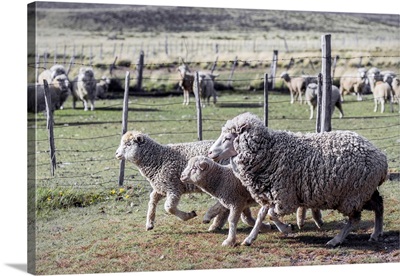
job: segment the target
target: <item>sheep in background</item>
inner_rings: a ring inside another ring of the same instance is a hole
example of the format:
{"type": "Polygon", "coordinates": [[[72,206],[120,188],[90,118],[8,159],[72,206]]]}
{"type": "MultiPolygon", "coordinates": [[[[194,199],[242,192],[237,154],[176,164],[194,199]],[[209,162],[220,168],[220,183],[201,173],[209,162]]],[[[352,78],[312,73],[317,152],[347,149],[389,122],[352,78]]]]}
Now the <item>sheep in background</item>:
{"type": "MultiPolygon", "coordinates": [[[[195,78],[194,74],[191,74],[189,67],[185,64],[181,64],[177,69],[180,74],[180,80],[178,84],[183,91],[184,98],[183,105],[189,105],[190,99],[190,93],[193,93],[195,86],[195,78]]],[[[199,78],[199,88],[201,97],[204,103],[207,98],[209,104],[209,99],[212,95],[214,99],[214,105],[216,102],[216,93],[214,87],[214,80],[219,75],[208,73],[202,72],[198,72],[199,78]]]]}
{"type": "MultiPolygon", "coordinates": [[[[52,83],[48,83],[48,86],[51,98],[52,105],[51,109],[52,113],[55,110],[60,109],[70,93],[68,77],[65,75],[58,75],[53,78],[52,83]]],[[[35,113],[42,112],[46,110],[44,86],[43,84],[32,84],[27,86],[28,100],[28,112],[35,113]]]]}
{"type": "MultiPolygon", "coordinates": [[[[215,105],[217,101],[217,97],[216,92],[214,88],[214,81],[212,80],[217,76],[215,75],[214,74],[214,78],[209,74],[203,73],[204,72],[199,72],[199,95],[201,99],[202,106],[205,107],[206,103],[206,99],[209,106],[210,102],[210,98],[213,97],[213,102],[215,105]]],[[[194,84],[194,88],[195,90],[196,83],[195,81],[194,84]]]]}
{"type": "Polygon", "coordinates": [[[103,99],[107,98],[106,97],[106,93],[108,92],[108,88],[110,83],[110,79],[105,76],[102,76],[102,77],[96,85],[96,98],[103,99]]]}
{"type": "Polygon", "coordinates": [[[193,89],[194,77],[190,72],[189,68],[185,63],[177,68],[177,72],[178,70],[181,78],[179,82],[179,86],[183,91],[184,98],[183,102],[183,105],[189,105],[190,99],[190,93],[193,93],[193,89]]]}
{"type": "MultiPolygon", "coordinates": [[[[228,238],[223,241],[222,246],[235,246],[236,242],[236,231],[238,222],[241,215],[244,210],[249,210],[249,207],[257,205],[247,190],[235,176],[230,166],[223,166],[204,156],[195,156],[190,159],[185,169],[183,170],[180,178],[183,183],[191,184],[195,185],[208,194],[215,198],[226,208],[230,210],[228,219],[229,225],[229,231],[228,238]]],[[[262,231],[266,231],[271,230],[271,226],[266,224],[262,224],[262,231]]],[[[250,225],[250,226],[254,226],[254,219],[250,225]]]]}
{"type": "Polygon", "coordinates": [[[356,74],[352,73],[352,75],[343,75],[340,79],[340,85],[339,89],[340,89],[341,100],[343,103],[344,99],[344,95],[348,93],[356,93],[358,101],[362,101],[362,93],[367,83],[367,72],[365,68],[359,68],[356,74]]]}
{"type": "Polygon", "coordinates": [[[96,82],[93,69],[89,67],[80,68],[78,76],[74,78],[72,86],[73,105],[73,109],[77,108],[76,107],[76,103],[78,100],[82,101],[84,106],[84,110],[87,111],[88,109],[88,101],[90,101],[91,108],[92,112],[95,108],[94,104],[96,96],[96,82]]]}
{"type": "Polygon", "coordinates": [[[399,107],[399,114],[400,112],[400,79],[398,77],[394,77],[391,84],[393,93],[392,96],[392,102],[397,102],[399,107]]]}
{"type": "Polygon", "coordinates": [[[39,84],[43,84],[43,80],[45,80],[50,84],[56,76],[61,75],[68,75],[67,72],[63,66],[58,64],[54,64],[50,69],[47,69],[40,73],[37,80],[39,84]]]}
{"type": "Polygon", "coordinates": [[[375,85],[373,92],[374,100],[374,112],[377,112],[378,106],[379,103],[381,106],[381,113],[383,113],[385,109],[385,102],[388,101],[390,102],[391,112],[393,112],[392,95],[392,89],[390,85],[386,82],[382,81],[378,81],[375,85]]]}
{"type": "Polygon", "coordinates": [[[380,74],[380,70],[374,66],[367,71],[366,77],[367,75],[367,79],[370,89],[370,91],[373,92],[375,85],[375,84],[378,79],[380,74]]]}
{"type": "MultiPolygon", "coordinates": [[[[305,94],[306,101],[310,108],[310,121],[313,117],[313,112],[315,109],[317,105],[318,87],[318,85],[314,83],[310,83],[307,87],[305,94]]],[[[340,96],[340,92],[338,88],[336,86],[332,85],[331,104],[331,110],[332,114],[333,114],[335,106],[337,107],[340,113],[339,118],[342,118],[344,114],[343,111],[340,96]]]]}
{"type": "Polygon", "coordinates": [[[375,211],[375,218],[374,231],[370,237],[370,241],[377,241],[383,232],[383,200],[377,189],[386,180],[388,172],[388,163],[385,154],[360,135],[349,131],[338,131],[304,134],[273,130],[265,127],[263,122],[256,116],[250,113],[243,113],[225,123],[220,136],[210,149],[209,157],[215,160],[229,158],[234,172],[256,201],[262,206],[259,212],[256,223],[249,236],[245,239],[244,244],[249,245],[257,238],[260,225],[267,213],[272,217],[281,216],[295,212],[298,207],[324,209],[333,209],[350,218],[339,234],[327,242],[327,246],[336,246],[342,243],[353,227],[361,218],[361,213],[363,209],[375,211]]]}
{"type": "MultiPolygon", "coordinates": [[[[201,155],[206,155],[213,141],[200,141],[196,142],[161,145],[143,133],[136,131],[128,131],[122,136],[120,145],[117,150],[115,155],[117,159],[130,161],[138,168],[140,172],[149,182],[153,189],[150,195],[150,200],[148,204],[148,208],[146,224],[146,230],[150,230],[154,228],[154,224],[157,204],[162,198],[166,197],[166,201],[164,207],[167,212],[176,216],[180,219],[184,221],[197,217],[196,211],[184,212],[178,209],[179,200],[183,194],[203,192],[195,185],[182,183],[180,176],[187,164],[187,162],[191,157],[201,155]]],[[[213,224],[210,226],[209,231],[213,231],[222,228],[226,221],[227,217],[227,210],[214,205],[212,210],[223,210],[222,215],[208,214],[205,215],[215,217],[213,224]]]]}
{"type": "Polygon", "coordinates": [[[303,77],[299,77],[293,78],[289,76],[288,72],[283,72],[280,76],[284,81],[290,92],[291,99],[290,103],[293,104],[295,100],[299,99],[299,100],[302,105],[302,96],[306,89],[306,83],[304,78],[303,77]]]}

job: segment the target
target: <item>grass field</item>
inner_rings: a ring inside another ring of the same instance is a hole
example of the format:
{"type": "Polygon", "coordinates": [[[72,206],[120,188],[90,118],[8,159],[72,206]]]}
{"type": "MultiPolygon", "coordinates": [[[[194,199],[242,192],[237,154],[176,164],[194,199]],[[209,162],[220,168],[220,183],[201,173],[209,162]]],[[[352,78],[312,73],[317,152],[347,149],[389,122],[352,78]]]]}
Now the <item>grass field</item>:
{"type": "MultiPolygon", "coordinates": [[[[113,158],[121,133],[122,99],[98,100],[95,112],[84,112],[82,108],[71,110],[71,101],[67,101],[66,108],[55,112],[55,141],[57,152],[57,166],[54,177],[50,176],[47,136],[43,114],[29,115],[28,126],[36,126],[36,172],[37,182],[36,261],[38,274],[55,274],[195,269],[365,263],[399,262],[400,193],[398,181],[387,181],[380,190],[384,197],[385,212],[383,240],[379,243],[371,243],[367,241],[373,226],[372,212],[364,212],[361,224],[342,246],[328,250],[324,245],[340,228],[344,218],[335,211],[323,211],[325,225],[318,231],[309,217],[305,228],[300,231],[296,229],[290,236],[284,237],[275,230],[270,233],[260,235],[251,247],[222,248],[220,245],[227,235],[227,226],[219,233],[207,233],[208,225],[201,224],[201,218],[213,201],[209,196],[198,194],[183,197],[180,204],[182,210],[196,210],[199,216],[188,222],[182,222],[164,212],[163,201],[158,205],[155,230],[145,232],[145,219],[150,185],[141,176],[131,163],[126,166],[124,187],[118,187],[119,162],[113,158]]],[[[182,97],[168,97],[156,98],[130,96],[128,129],[142,130],[160,143],[197,141],[195,101],[189,106],[182,106],[182,97]]],[[[362,102],[354,101],[353,96],[348,96],[344,106],[345,117],[339,120],[336,111],[332,123],[333,129],[344,129],[353,130],[365,136],[387,154],[391,171],[398,172],[399,156],[399,119],[397,113],[372,113],[373,103],[370,98],[362,102]]],[[[220,92],[217,106],[210,106],[203,109],[203,139],[216,139],[225,120],[248,110],[262,117],[263,94],[257,92],[239,93],[220,92]]],[[[316,121],[310,119],[307,105],[289,104],[289,94],[272,92],[269,98],[269,128],[313,133],[316,121]]],[[[248,226],[240,223],[238,241],[242,241],[251,230],[248,226]]],[[[285,216],[285,221],[295,224],[295,216],[285,216]]]]}

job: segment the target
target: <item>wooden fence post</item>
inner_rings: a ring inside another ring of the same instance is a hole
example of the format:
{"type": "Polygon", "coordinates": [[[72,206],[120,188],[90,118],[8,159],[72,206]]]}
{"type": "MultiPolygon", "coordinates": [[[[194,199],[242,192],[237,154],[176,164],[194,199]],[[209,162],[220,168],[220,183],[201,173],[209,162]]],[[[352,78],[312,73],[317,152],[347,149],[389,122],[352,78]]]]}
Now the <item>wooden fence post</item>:
{"type": "Polygon", "coordinates": [[[317,86],[318,84],[317,93],[317,102],[316,127],[316,131],[317,133],[321,132],[321,118],[322,100],[322,75],[323,74],[319,73],[317,79],[317,86]]]}
{"type": "Polygon", "coordinates": [[[142,89],[143,70],[144,66],[144,52],[145,51],[141,50],[137,65],[137,83],[136,87],[137,91],[141,91],[142,89]]]}
{"type": "Polygon", "coordinates": [[[229,76],[228,82],[227,84],[228,88],[232,88],[233,87],[232,84],[232,80],[235,68],[238,62],[238,60],[236,59],[238,59],[236,55],[234,62],[233,60],[233,63],[230,75],[229,76]]]}
{"type": "Polygon", "coordinates": [[[45,79],[43,80],[46,110],[47,124],[48,134],[50,149],[50,165],[51,175],[54,176],[54,174],[56,166],[55,145],[54,140],[54,133],[53,129],[54,125],[53,114],[51,97],[47,81],[45,79]]]}
{"type": "Polygon", "coordinates": [[[194,92],[196,101],[197,119],[198,138],[199,141],[203,140],[202,139],[202,118],[201,101],[199,93],[199,78],[198,71],[196,71],[195,74],[194,84],[195,88],[193,92],[194,92]]]}
{"type": "MultiPolygon", "coordinates": [[[[129,70],[126,73],[125,84],[124,99],[123,103],[122,122],[122,135],[123,135],[127,132],[128,114],[129,93],[130,74],[129,70]]],[[[120,167],[119,180],[118,182],[119,186],[123,186],[124,179],[125,161],[126,160],[120,160],[120,167]]]]}
{"type": "Polygon", "coordinates": [[[268,75],[269,74],[265,73],[264,78],[264,123],[267,128],[268,126],[268,75]]]}
{"type": "Polygon", "coordinates": [[[271,70],[270,74],[271,82],[271,89],[274,89],[275,87],[275,80],[277,68],[278,52],[278,50],[273,50],[273,60],[271,64],[271,70]]]}
{"type": "Polygon", "coordinates": [[[35,75],[35,82],[39,81],[38,80],[38,73],[40,65],[40,56],[41,55],[37,54],[36,59],[35,75]]]}
{"type": "Polygon", "coordinates": [[[68,47],[64,44],[63,59],[63,64],[67,63],[66,62],[66,47],[68,47]]]}
{"type": "Polygon", "coordinates": [[[322,55],[322,71],[321,69],[322,77],[322,101],[321,122],[321,132],[327,131],[331,131],[331,96],[332,92],[331,65],[331,37],[330,33],[325,35],[322,35],[321,39],[322,55]]]}

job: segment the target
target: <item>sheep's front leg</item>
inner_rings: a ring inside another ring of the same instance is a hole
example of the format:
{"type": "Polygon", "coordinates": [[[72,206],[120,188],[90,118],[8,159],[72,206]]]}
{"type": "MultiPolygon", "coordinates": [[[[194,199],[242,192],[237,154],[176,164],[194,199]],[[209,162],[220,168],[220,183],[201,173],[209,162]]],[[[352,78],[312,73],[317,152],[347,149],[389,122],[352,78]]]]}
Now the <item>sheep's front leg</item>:
{"type": "Polygon", "coordinates": [[[162,195],[153,190],[150,194],[150,199],[148,205],[148,209],[146,225],[146,230],[151,230],[154,228],[154,224],[156,212],[156,207],[158,203],[163,197],[162,195]]]}
{"type": "Polygon", "coordinates": [[[230,210],[229,219],[228,217],[229,227],[228,237],[222,244],[222,246],[235,246],[236,242],[236,233],[238,221],[241,214],[241,208],[233,208],[230,210]]]}
{"type": "Polygon", "coordinates": [[[322,227],[323,223],[321,210],[319,209],[312,209],[312,216],[314,221],[316,225],[319,229],[322,227]]]}
{"type": "Polygon", "coordinates": [[[252,243],[257,237],[261,227],[262,222],[267,214],[269,207],[270,206],[264,205],[260,208],[260,209],[258,213],[256,221],[254,226],[251,232],[242,243],[242,245],[245,245],[250,246],[252,243]]]}
{"type": "Polygon", "coordinates": [[[84,111],[88,111],[88,104],[86,99],[81,100],[83,101],[84,109],[84,111]]]}
{"type": "Polygon", "coordinates": [[[167,212],[176,216],[181,219],[181,220],[186,221],[193,218],[197,216],[196,212],[194,211],[192,211],[189,213],[184,212],[178,209],[177,207],[179,203],[180,199],[180,195],[168,194],[167,193],[167,198],[164,207],[166,211],[167,212]]]}

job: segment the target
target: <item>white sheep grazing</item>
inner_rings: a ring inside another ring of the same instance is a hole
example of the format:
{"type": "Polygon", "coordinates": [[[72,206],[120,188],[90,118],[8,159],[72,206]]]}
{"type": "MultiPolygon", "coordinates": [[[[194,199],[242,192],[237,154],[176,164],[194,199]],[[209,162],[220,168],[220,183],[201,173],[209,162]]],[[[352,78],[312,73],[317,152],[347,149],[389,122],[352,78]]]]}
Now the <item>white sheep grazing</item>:
{"type": "Polygon", "coordinates": [[[96,96],[96,82],[93,69],[90,67],[81,67],[78,76],[74,78],[72,87],[73,105],[73,109],[77,108],[76,107],[76,103],[78,100],[82,101],[84,106],[84,110],[87,111],[88,109],[88,101],[90,101],[91,108],[92,112],[95,108],[94,104],[96,96]]]}
{"type": "MultiPolygon", "coordinates": [[[[317,105],[318,87],[318,85],[314,83],[310,83],[307,87],[305,94],[306,101],[310,108],[310,120],[313,119],[313,113],[317,105]]],[[[335,106],[337,107],[340,113],[339,118],[342,118],[344,114],[343,111],[340,96],[340,92],[338,88],[336,86],[332,85],[331,96],[331,110],[332,114],[333,114],[335,106]]]]}
{"type": "Polygon", "coordinates": [[[209,157],[215,160],[229,158],[235,175],[248,190],[257,203],[262,206],[258,214],[256,224],[250,234],[242,244],[249,245],[257,238],[260,225],[267,213],[271,216],[282,216],[295,212],[298,207],[323,209],[333,209],[350,218],[338,235],[329,241],[326,246],[336,246],[342,243],[353,227],[361,218],[361,213],[363,209],[374,211],[375,215],[374,231],[370,237],[370,241],[377,241],[383,232],[383,200],[377,188],[387,179],[388,165],[386,155],[362,136],[350,131],[336,131],[304,134],[273,130],[266,127],[258,117],[250,113],[243,113],[226,122],[219,137],[210,149],[209,157]]]}
{"type": "Polygon", "coordinates": [[[306,89],[306,82],[304,78],[302,77],[298,77],[294,78],[290,77],[288,73],[287,72],[283,72],[280,76],[284,81],[290,92],[291,99],[290,103],[293,104],[295,100],[299,99],[299,100],[302,105],[302,96],[304,93],[306,89]]]}
{"type": "Polygon", "coordinates": [[[102,77],[96,85],[96,98],[102,99],[106,98],[106,93],[108,92],[108,88],[110,83],[110,79],[108,77],[104,76],[102,76],[102,77]]]}
{"type": "MultiPolygon", "coordinates": [[[[257,204],[246,189],[241,183],[239,179],[235,177],[234,173],[229,165],[223,166],[204,156],[196,156],[189,159],[187,166],[183,171],[180,178],[183,183],[194,184],[205,192],[215,198],[226,208],[230,210],[228,221],[229,223],[229,234],[222,244],[222,246],[235,246],[236,242],[236,231],[238,222],[241,215],[244,210],[249,210],[249,207],[257,205],[257,204]]],[[[270,224],[262,224],[262,231],[267,231],[271,229],[270,224]]],[[[253,222],[251,226],[254,226],[254,220],[253,222]]]]}
{"type": "MultiPolygon", "coordinates": [[[[203,192],[193,184],[184,184],[180,179],[181,173],[186,166],[187,162],[191,157],[201,155],[206,155],[213,141],[201,141],[195,142],[164,145],[159,144],[148,136],[138,131],[128,131],[122,136],[120,145],[117,150],[115,157],[120,160],[126,160],[131,162],[138,168],[140,172],[149,182],[153,189],[150,195],[146,223],[146,230],[150,230],[154,228],[154,224],[157,204],[162,198],[166,197],[166,201],[164,207],[167,212],[176,216],[181,220],[186,221],[197,216],[196,211],[185,212],[178,209],[179,200],[183,194],[203,192]]],[[[225,223],[227,218],[226,213],[219,216],[211,215],[215,218],[213,224],[210,226],[209,231],[220,229],[225,223]]],[[[214,206],[215,210],[219,209],[214,206]]]]}
{"type": "Polygon", "coordinates": [[[347,75],[343,75],[340,79],[340,85],[339,89],[340,89],[341,100],[343,103],[344,99],[344,95],[348,93],[356,93],[358,101],[362,101],[362,93],[367,83],[367,72],[365,68],[359,68],[356,73],[352,72],[351,73],[347,75]]]}
{"type": "MultiPolygon", "coordinates": [[[[51,109],[52,113],[55,110],[60,109],[70,93],[69,84],[68,79],[66,75],[58,75],[53,78],[52,82],[48,83],[49,92],[51,99],[52,104],[51,109]]],[[[46,110],[45,95],[44,84],[36,84],[28,85],[28,112],[35,113],[41,112],[46,110]]]]}
{"type": "Polygon", "coordinates": [[[391,102],[397,102],[399,107],[399,114],[400,112],[400,79],[398,77],[394,77],[391,84],[392,88],[392,97],[393,101],[391,102]]]}
{"type": "Polygon", "coordinates": [[[385,102],[388,101],[390,102],[391,111],[393,112],[392,97],[392,89],[390,85],[386,82],[382,81],[378,81],[375,85],[373,92],[374,100],[374,112],[377,112],[378,106],[380,103],[381,107],[381,113],[383,113],[385,109],[385,102]]]}

